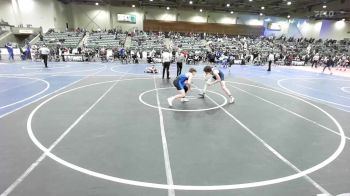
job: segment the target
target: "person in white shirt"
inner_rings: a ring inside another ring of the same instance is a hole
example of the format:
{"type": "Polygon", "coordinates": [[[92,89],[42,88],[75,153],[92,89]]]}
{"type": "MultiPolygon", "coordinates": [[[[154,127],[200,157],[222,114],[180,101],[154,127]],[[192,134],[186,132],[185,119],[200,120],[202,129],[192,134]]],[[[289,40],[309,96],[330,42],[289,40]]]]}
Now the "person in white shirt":
{"type": "Polygon", "coordinates": [[[268,61],[269,65],[268,66],[268,70],[266,71],[271,71],[271,65],[274,60],[274,56],[272,52],[271,51],[268,57],[268,61]]]}
{"type": "Polygon", "coordinates": [[[170,79],[169,75],[169,71],[171,59],[171,54],[166,50],[165,50],[162,55],[163,70],[162,79],[164,79],[165,73],[165,69],[167,72],[167,79],[170,79]]]}
{"type": "Polygon", "coordinates": [[[317,52],[313,58],[313,61],[311,67],[312,69],[315,64],[315,68],[317,68],[317,64],[319,63],[320,57],[318,53],[317,52]]]}
{"type": "Polygon", "coordinates": [[[44,60],[45,68],[48,68],[47,63],[49,53],[50,55],[50,50],[44,45],[39,49],[40,55],[41,53],[41,58],[44,60]]]}
{"type": "Polygon", "coordinates": [[[181,73],[183,65],[183,63],[185,60],[184,54],[182,53],[181,53],[177,56],[176,60],[177,58],[177,75],[178,77],[181,73]]]}

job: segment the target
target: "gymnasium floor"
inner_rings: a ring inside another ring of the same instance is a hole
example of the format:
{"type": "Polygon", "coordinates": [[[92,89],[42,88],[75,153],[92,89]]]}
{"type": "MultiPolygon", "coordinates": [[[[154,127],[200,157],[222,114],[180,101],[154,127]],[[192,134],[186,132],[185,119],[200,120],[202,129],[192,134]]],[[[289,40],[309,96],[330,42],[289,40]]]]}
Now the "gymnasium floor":
{"type": "MultiPolygon", "coordinates": [[[[129,196],[149,195],[154,196],[217,196],[270,196],[274,195],[295,196],[337,195],[350,192],[350,147],[345,143],[349,141],[350,129],[350,79],[345,78],[278,67],[274,67],[271,73],[266,73],[266,67],[235,66],[225,71],[227,84],[236,99],[236,104],[227,104],[227,100],[219,86],[211,87],[206,99],[197,99],[198,88],[189,93],[190,102],[185,103],[175,102],[172,108],[168,107],[166,98],[176,93],[171,80],[162,80],[159,75],[143,74],[146,65],[120,65],[109,63],[49,63],[49,69],[43,69],[41,63],[1,63],[0,68],[0,189],[1,195],[34,196],[68,195],[81,196],[93,195],[106,196],[114,195],[129,196]]],[[[197,65],[198,74],[193,84],[200,89],[204,85],[202,67],[197,65]]],[[[175,68],[172,64],[171,75],[174,79],[175,68]]]]}

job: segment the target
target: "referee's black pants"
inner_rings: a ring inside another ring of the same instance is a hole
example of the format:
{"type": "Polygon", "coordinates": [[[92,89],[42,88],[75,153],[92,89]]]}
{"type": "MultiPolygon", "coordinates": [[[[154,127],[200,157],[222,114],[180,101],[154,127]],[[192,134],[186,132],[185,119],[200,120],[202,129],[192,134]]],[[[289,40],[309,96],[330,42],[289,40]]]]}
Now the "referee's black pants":
{"type": "Polygon", "coordinates": [[[183,63],[181,62],[177,62],[177,76],[179,76],[181,74],[182,68],[183,63]]]}
{"type": "Polygon", "coordinates": [[[271,71],[271,67],[272,61],[269,61],[268,70],[266,71],[271,71]]]}
{"type": "Polygon", "coordinates": [[[162,77],[164,80],[165,72],[166,70],[167,72],[167,79],[170,79],[169,74],[170,62],[164,62],[163,65],[163,73],[162,77]]]}
{"type": "Polygon", "coordinates": [[[48,56],[47,54],[43,54],[42,57],[43,61],[44,59],[45,68],[47,68],[47,64],[48,56]]]}
{"type": "Polygon", "coordinates": [[[312,63],[311,68],[313,68],[314,64],[316,69],[317,67],[318,61],[315,61],[315,59],[312,63]]]}

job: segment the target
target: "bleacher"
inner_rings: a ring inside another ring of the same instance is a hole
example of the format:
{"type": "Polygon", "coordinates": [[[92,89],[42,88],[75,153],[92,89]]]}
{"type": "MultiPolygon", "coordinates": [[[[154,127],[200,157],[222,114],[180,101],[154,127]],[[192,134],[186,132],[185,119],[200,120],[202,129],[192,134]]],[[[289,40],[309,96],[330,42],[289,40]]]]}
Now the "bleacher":
{"type": "Polygon", "coordinates": [[[3,33],[7,32],[0,29],[0,37],[3,33]]]}
{"type": "Polygon", "coordinates": [[[66,32],[62,33],[56,32],[52,32],[45,34],[43,37],[43,41],[39,41],[35,44],[41,45],[44,44],[51,45],[56,44],[59,42],[65,47],[71,47],[73,48],[77,47],[79,43],[82,39],[84,35],[84,33],[80,32],[66,32]]]}
{"type": "Polygon", "coordinates": [[[130,49],[133,50],[140,49],[144,51],[157,50],[161,50],[165,48],[164,43],[164,35],[159,36],[157,35],[149,35],[143,34],[145,35],[141,35],[133,36],[131,39],[131,45],[130,49]]]}
{"type": "Polygon", "coordinates": [[[97,32],[99,33],[94,33],[90,34],[87,40],[86,47],[91,48],[105,47],[108,48],[117,48],[121,47],[121,43],[124,43],[126,38],[126,34],[122,34],[122,33],[117,34],[117,39],[114,34],[106,32],[97,32]]]}
{"type": "Polygon", "coordinates": [[[193,51],[199,51],[204,50],[206,45],[206,41],[204,40],[200,40],[199,37],[180,36],[179,36],[178,38],[174,38],[173,41],[173,45],[180,48],[184,50],[193,51]]]}

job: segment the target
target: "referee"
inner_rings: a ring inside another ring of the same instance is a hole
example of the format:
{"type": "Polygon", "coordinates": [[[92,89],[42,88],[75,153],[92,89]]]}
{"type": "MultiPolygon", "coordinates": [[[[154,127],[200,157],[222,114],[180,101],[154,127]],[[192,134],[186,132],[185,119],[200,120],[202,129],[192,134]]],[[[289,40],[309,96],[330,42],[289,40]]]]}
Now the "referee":
{"type": "Polygon", "coordinates": [[[162,55],[163,68],[163,72],[162,79],[164,79],[165,74],[165,70],[167,73],[167,79],[170,79],[169,75],[169,71],[171,60],[171,54],[167,51],[169,50],[165,50],[162,55]]]}
{"type": "Polygon", "coordinates": [[[44,60],[45,68],[48,68],[47,63],[49,53],[50,55],[50,50],[45,46],[47,45],[43,45],[39,50],[40,53],[43,60],[44,60]]]}

